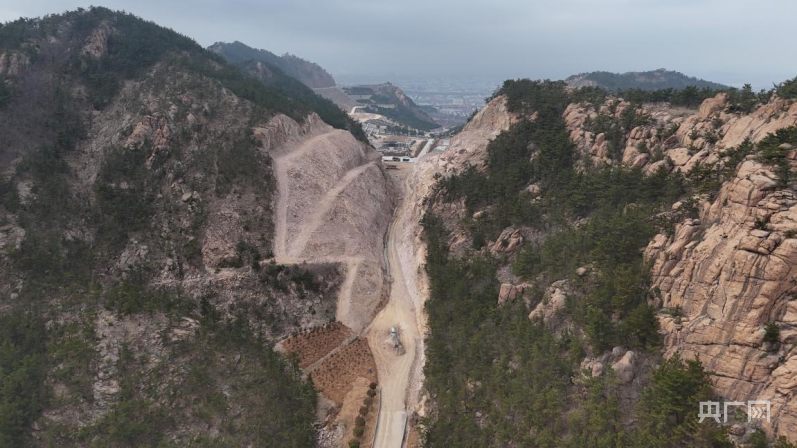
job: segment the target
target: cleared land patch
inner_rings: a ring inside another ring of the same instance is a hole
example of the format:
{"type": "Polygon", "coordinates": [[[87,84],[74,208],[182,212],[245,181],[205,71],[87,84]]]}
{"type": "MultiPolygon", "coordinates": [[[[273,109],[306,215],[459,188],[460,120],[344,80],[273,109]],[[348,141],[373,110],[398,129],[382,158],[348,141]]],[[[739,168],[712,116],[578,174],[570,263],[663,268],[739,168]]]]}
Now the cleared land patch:
{"type": "Polygon", "coordinates": [[[340,345],[353,334],[351,330],[341,323],[336,321],[322,326],[305,330],[295,335],[289,337],[282,342],[282,346],[285,351],[289,353],[294,353],[298,356],[300,368],[304,369],[321,359],[340,345]]]}
{"type": "Polygon", "coordinates": [[[348,345],[325,360],[312,374],[312,380],[316,388],[338,404],[342,404],[347,394],[352,387],[355,380],[360,377],[365,378],[370,382],[377,382],[376,364],[367,341],[358,337],[348,345]]]}

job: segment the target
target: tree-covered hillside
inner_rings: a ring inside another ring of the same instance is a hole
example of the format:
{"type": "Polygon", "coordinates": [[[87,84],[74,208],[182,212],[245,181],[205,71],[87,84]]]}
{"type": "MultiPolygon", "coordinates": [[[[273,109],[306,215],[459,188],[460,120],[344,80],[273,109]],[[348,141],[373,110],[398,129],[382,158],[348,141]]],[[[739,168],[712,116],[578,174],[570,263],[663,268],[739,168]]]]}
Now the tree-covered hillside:
{"type": "Polygon", "coordinates": [[[265,50],[256,50],[239,42],[235,42],[231,44],[217,43],[210,47],[211,51],[219,55],[245,73],[261,82],[266,86],[288,93],[294,98],[311,106],[316,113],[327,123],[339,129],[347,129],[360,140],[367,141],[360,125],[351,118],[331,101],[316,94],[303,81],[304,77],[293,64],[286,62],[285,57],[281,58],[265,50]]]}
{"type": "Polygon", "coordinates": [[[286,74],[300,81],[311,88],[319,88],[332,87],[336,85],[334,78],[319,65],[289,54],[278,56],[266,50],[252,48],[238,41],[230,43],[218,42],[208,48],[209,50],[222,56],[231,63],[236,64],[248,61],[263,62],[280,69],[286,74]]]}
{"type": "MultiPolygon", "coordinates": [[[[689,197],[708,186],[693,177],[662,169],[653,173],[622,165],[595,167],[581,162],[561,113],[572,102],[590,101],[606,93],[594,90],[568,90],[565,82],[519,80],[506,82],[496,95],[506,95],[508,109],[523,118],[488,143],[485,168],[470,167],[456,175],[440,178],[423,222],[428,250],[426,269],[432,285],[427,307],[430,334],[427,338],[426,385],[434,412],[422,423],[428,447],[496,446],[629,447],[732,446],[725,428],[708,421],[698,424],[698,402],[715,399],[709,377],[699,360],[674,357],[662,361],[657,312],[678,315],[679,309],[655,309],[657,291],[650,286],[649,269],[641,253],[654,234],[672,231],[674,224],[697,212],[689,197]],[[584,361],[616,359],[631,349],[638,369],[632,382],[620,379],[614,368],[584,361]],[[528,239],[519,251],[509,256],[493,245],[506,228],[523,229],[528,239]],[[516,298],[499,303],[500,275],[525,286],[516,298]],[[471,247],[452,251],[452,240],[461,244],[463,231],[471,247]],[[463,219],[453,222],[450,210],[463,206],[463,219]],[[684,203],[676,212],[670,206],[678,200],[684,203]],[[561,293],[564,302],[552,304],[561,293]]],[[[640,118],[630,106],[627,119],[629,126],[618,125],[619,132],[628,132],[640,118]]]]}
{"type": "Polygon", "coordinates": [[[383,84],[346,87],[344,91],[350,95],[363,96],[356,101],[363,106],[363,111],[382,115],[402,125],[413,129],[424,130],[431,130],[441,127],[431,117],[399,88],[388,82],[383,84]]]}
{"type": "Polygon", "coordinates": [[[640,72],[629,72],[620,74],[603,71],[584,73],[572,76],[566,79],[569,85],[578,87],[589,86],[600,87],[612,91],[631,89],[653,90],[664,89],[683,89],[691,86],[700,89],[706,88],[716,90],[729,88],[728,86],[685,75],[679,72],[662,69],[640,72]]]}
{"type": "Polygon", "coordinates": [[[270,156],[260,148],[251,128],[280,113],[300,122],[314,110],[313,100],[281,84],[266,86],[180,34],[125,13],[92,8],[34,19],[23,19],[0,25],[0,161],[0,419],[0,446],[312,446],[315,435],[315,392],[292,361],[272,351],[274,339],[298,329],[303,321],[323,323],[335,316],[325,304],[336,296],[335,269],[313,266],[290,268],[261,262],[271,255],[273,181],[270,156]]]}

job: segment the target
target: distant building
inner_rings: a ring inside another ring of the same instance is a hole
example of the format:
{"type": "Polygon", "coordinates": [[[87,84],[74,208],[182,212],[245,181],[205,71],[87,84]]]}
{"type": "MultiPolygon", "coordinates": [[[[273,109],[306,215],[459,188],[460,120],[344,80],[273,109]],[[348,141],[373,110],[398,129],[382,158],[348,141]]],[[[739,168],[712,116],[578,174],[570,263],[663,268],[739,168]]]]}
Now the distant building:
{"type": "Polygon", "coordinates": [[[387,141],[383,143],[382,148],[408,148],[412,146],[413,142],[411,141],[387,141]]]}

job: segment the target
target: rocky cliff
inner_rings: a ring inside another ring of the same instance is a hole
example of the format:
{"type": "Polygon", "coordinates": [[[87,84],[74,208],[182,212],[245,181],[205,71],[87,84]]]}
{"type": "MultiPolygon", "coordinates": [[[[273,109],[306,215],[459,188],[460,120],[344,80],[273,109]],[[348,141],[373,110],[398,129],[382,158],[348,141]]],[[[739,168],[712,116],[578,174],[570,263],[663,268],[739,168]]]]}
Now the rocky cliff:
{"type": "MultiPolygon", "coordinates": [[[[461,437],[443,429],[458,424],[469,437],[490,445],[501,436],[491,432],[496,419],[509,418],[516,429],[537,424],[508,411],[502,393],[522,376],[522,363],[532,363],[544,348],[534,344],[533,355],[500,345],[517,334],[501,327],[492,313],[481,321],[474,315],[483,303],[480,288],[493,292],[497,308],[489,312],[503,316],[520,310],[563,341],[584,340],[586,353],[560,347],[558,357],[581,356],[570,385],[556,385],[571,416],[566,430],[553,424],[542,427],[570,442],[580,440],[578,419],[593,396],[595,382],[605,381],[599,408],[608,409],[623,428],[605,429],[632,446],[646,446],[645,409],[652,405],[661,364],[699,358],[715,395],[731,401],[768,400],[772,403],[771,422],[728,425],[729,440],[744,445],[761,423],[769,438],[793,438],[796,432],[793,405],[796,367],[792,361],[794,332],[795,222],[794,184],[797,102],[774,95],[748,113],[734,111],[728,96],[720,93],[693,110],[664,103],[633,103],[614,97],[564,102],[560,118],[573,149],[571,177],[557,178],[557,171],[545,172],[540,165],[555,157],[550,148],[571,151],[553,132],[536,134],[533,124],[543,119],[551,131],[558,125],[543,99],[544,83],[529,86],[525,92],[511,83],[476,116],[445,152],[420,159],[414,170],[410,223],[430,216],[436,221],[425,228],[408,226],[401,261],[419,273],[414,280],[427,309],[428,331],[445,342],[427,341],[427,394],[420,409],[434,422],[429,437],[454,443],[461,437]],[[458,364],[484,356],[505,373],[476,372],[458,364]],[[448,335],[476,322],[474,332],[467,336],[472,352],[448,335]],[[648,316],[621,311],[624,297],[643,301],[637,310],[652,310],[648,316]],[[476,281],[483,258],[487,255],[495,267],[493,276],[476,281]],[[662,357],[648,348],[658,319],[662,357]],[[648,182],[659,183],[650,199],[622,188],[645,189],[648,182]],[[600,324],[589,320],[598,306],[610,310],[600,324]],[[614,340],[595,325],[604,325],[625,336],[614,340]],[[469,403],[464,416],[455,415],[460,403],[469,403]],[[436,246],[432,259],[428,258],[430,237],[436,246]],[[633,278],[636,267],[650,271],[633,278]],[[523,110],[524,100],[539,107],[523,110]],[[599,342],[604,336],[613,341],[610,346],[599,342]],[[593,195],[590,188],[608,190],[593,195]],[[642,326],[627,334],[630,325],[642,326]],[[468,310],[455,307],[460,300],[468,310]],[[493,341],[487,334],[502,335],[493,341]]],[[[538,376],[555,368],[547,361],[538,376]]],[[[684,411],[696,415],[697,403],[684,411]]]]}
{"type": "MultiPolygon", "coordinates": [[[[761,153],[733,158],[734,151],[748,142],[755,145],[776,132],[797,125],[797,102],[776,97],[747,114],[729,113],[727,95],[721,94],[703,103],[696,112],[660,104],[643,105],[636,112],[637,116],[646,116],[646,123],[631,129],[622,152],[622,160],[611,159],[607,134],[589,132],[589,122],[602,114],[619,118],[630,103],[605,104],[594,110],[574,103],[564,114],[573,139],[585,157],[597,164],[622,163],[652,173],[661,168],[693,176],[703,167],[720,167],[728,173],[718,185],[716,194],[695,197],[700,218],[688,218],[676,225],[674,233],[657,235],[646,248],[646,257],[652,264],[653,286],[662,292],[656,305],[678,312],[660,315],[667,357],[679,351],[686,357],[698,356],[711,372],[717,393],[729,401],[768,400],[772,402],[772,421],[767,427],[774,435],[792,437],[797,431],[793,406],[796,366],[792,358],[794,317],[791,303],[794,293],[795,263],[795,199],[793,185],[779,183],[778,167],[761,159],[761,153]],[[765,341],[766,325],[775,325],[782,330],[779,341],[765,341]]],[[[789,171],[797,166],[790,136],[773,142],[784,153],[789,171]]],[[[683,205],[680,201],[672,207],[677,210],[683,205]]]]}
{"type": "MultiPolygon", "coordinates": [[[[700,201],[700,218],[679,223],[671,236],[659,235],[647,246],[646,255],[653,262],[652,273],[655,286],[661,290],[662,307],[683,310],[674,316],[662,316],[666,353],[681,351],[688,356],[698,356],[712,372],[717,392],[730,401],[767,400],[772,402],[771,432],[789,437],[797,433],[797,414],[793,412],[797,363],[793,356],[795,316],[793,307],[797,257],[797,211],[794,190],[791,186],[779,186],[775,167],[758,159],[755,155],[748,155],[738,166],[732,167],[733,174],[722,186],[714,199],[700,201]],[[766,325],[775,325],[780,328],[780,339],[766,338],[766,325]]],[[[767,134],[797,123],[797,104],[790,101],[774,100],[746,116],[727,116],[721,113],[723,97],[704,103],[698,115],[684,122],[682,129],[714,112],[725,122],[720,128],[725,135],[705,158],[715,157],[720,148],[729,148],[740,144],[745,137],[759,143],[767,134]]],[[[797,166],[793,150],[788,150],[787,157],[792,170],[797,166]]],[[[791,147],[789,142],[777,144],[791,147]]]]}

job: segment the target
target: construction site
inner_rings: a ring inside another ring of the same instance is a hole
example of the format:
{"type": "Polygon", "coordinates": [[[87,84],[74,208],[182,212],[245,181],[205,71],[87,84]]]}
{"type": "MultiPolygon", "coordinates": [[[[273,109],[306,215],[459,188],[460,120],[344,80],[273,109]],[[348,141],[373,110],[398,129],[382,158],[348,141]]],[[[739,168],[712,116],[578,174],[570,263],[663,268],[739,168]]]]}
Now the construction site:
{"type": "MultiPolygon", "coordinates": [[[[406,219],[402,204],[411,164],[383,164],[379,153],[352,138],[348,133],[330,128],[321,122],[311,120],[300,126],[287,122],[255,133],[266,142],[285,140],[272,154],[278,189],[275,214],[275,262],[285,265],[328,264],[337,265],[344,277],[338,293],[334,320],[317,327],[307,328],[282,340],[276,348],[295,358],[299,366],[320,393],[319,420],[325,424],[320,437],[322,446],[340,446],[344,440],[358,439],[361,447],[386,447],[403,446],[407,428],[407,393],[413,368],[417,363],[417,347],[423,342],[399,257],[397,227],[390,223],[406,219]],[[285,137],[274,136],[273,131],[291,128],[291,134],[285,137]]],[[[416,146],[419,154],[429,151],[435,141],[427,140],[416,146]]]]}

